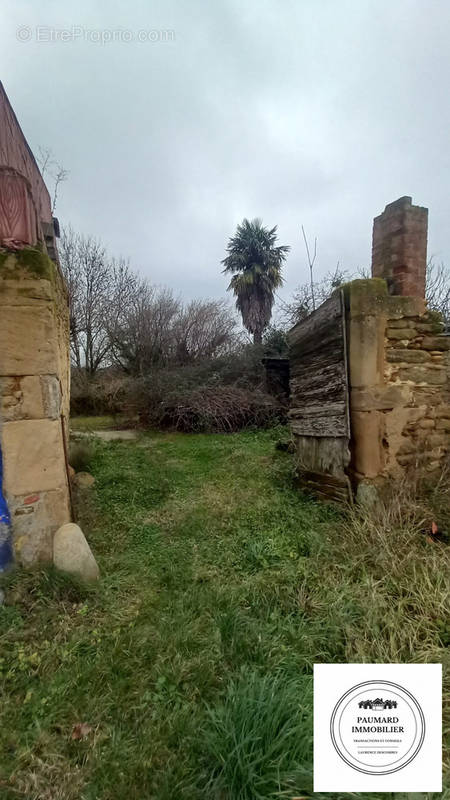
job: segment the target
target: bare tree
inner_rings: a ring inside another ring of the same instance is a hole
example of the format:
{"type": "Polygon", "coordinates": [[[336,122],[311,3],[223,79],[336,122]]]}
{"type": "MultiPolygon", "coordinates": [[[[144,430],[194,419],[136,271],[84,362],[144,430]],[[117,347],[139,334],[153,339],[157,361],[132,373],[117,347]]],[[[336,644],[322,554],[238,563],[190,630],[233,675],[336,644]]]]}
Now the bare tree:
{"type": "Polygon", "coordinates": [[[81,318],[82,290],[80,272],[80,267],[78,257],[78,237],[70,226],[63,230],[58,249],[61,266],[65,277],[68,290],[70,318],[70,344],[72,359],[75,364],[78,368],[82,368],[81,357],[81,337],[82,333],[81,326],[81,318]]]}
{"type": "Polygon", "coordinates": [[[194,300],[181,309],[174,331],[176,342],[176,360],[181,364],[192,363],[221,356],[230,351],[235,346],[238,336],[236,318],[232,313],[228,303],[224,300],[194,300]]]}
{"type": "MultiPolygon", "coordinates": [[[[169,289],[151,286],[143,279],[136,278],[132,290],[128,282],[128,291],[109,329],[113,362],[126,372],[141,376],[154,369],[174,365],[185,365],[223,355],[235,341],[237,325],[236,319],[225,301],[193,301],[184,306],[169,289]]],[[[118,306],[117,301],[113,302],[113,312],[118,306]]]]}
{"type": "Polygon", "coordinates": [[[55,160],[51,149],[39,146],[38,150],[38,154],[36,159],[40,168],[43,179],[47,173],[50,176],[53,182],[51,193],[52,197],[51,204],[51,210],[53,215],[55,212],[60,184],[68,179],[69,173],[64,167],[55,160]]]}
{"type": "Polygon", "coordinates": [[[436,264],[432,256],[427,265],[426,280],[426,296],[428,308],[432,310],[438,311],[442,314],[446,330],[450,330],[450,269],[446,267],[443,263],[436,264]]]}
{"type": "Polygon", "coordinates": [[[225,300],[194,300],[184,305],[170,289],[154,286],[133,270],[125,259],[110,259],[101,243],[95,239],[77,234],[70,227],[63,230],[60,248],[60,260],[68,285],[70,308],[70,344],[73,363],[91,378],[100,367],[113,365],[129,374],[142,376],[155,369],[173,365],[183,366],[223,355],[236,345],[238,337],[236,316],[225,300]]]}
{"type": "Polygon", "coordinates": [[[324,278],[312,284],[306,283],[299,285],[293,294],[291,302],[286,303],[281,300],[281,318],[282,326],[286,327],[290,327],[311,314],[315,307],[315,300],[319,304],[323,303],[332,293],[333,291],[344,283],[352,279],[352,276],[345,270],[341,269],[338,261],[335,271],[330,271],[324,278]]]}
{"type": "Polygon", "coordinates": [[[316,258],[317,252],[317,237],[315,237],[314,242],[314,250],[313,257],[311,258],[307,239],[303,225],[302,226],[302,231],[307,255],[308,263],[310,271],[310,290],[312,306],[312,310],[315,310],[315,294],[314,290],[313,269],[316,258]]]}
{"type": "Polygon", "coordinates": [[[170,352],[173,347],[172,323],[179,310],[179,303],[170,290],[164,289],[159,290],[149,284],[146,280],[133,275],[132,279],[128,280],[122,291],[118,282],[108,321],[108,333],[111,344],[111,353],[113,362],[126,372],[136,375],[143,375],[153,367],[165,365],[170,357],[170,352]]]}
{"type": "Polygon", "coordinates": [[[94,375],[97,370],[105,361],[111,348],[106,326],[106,320],[110,308],[113,285],[111,280],[113,271],[103,245],[92,237],[81,236],[69,228],[63,231],[59,250],[61,265],[67,281],[69,293],[70,313],[71,351],[76,366],[85,368],[88,375],[94,375]]]}
{"type": "Polygon", "coordinates": [[[54,174],[54,182],[52,202],[52,214],[56,213],[55,212],[58,195],[59,187],[61,183],[67,180],[69,174],[68,170],[64,169],[61,165],[57,165],[57,168],[54,174]]]}

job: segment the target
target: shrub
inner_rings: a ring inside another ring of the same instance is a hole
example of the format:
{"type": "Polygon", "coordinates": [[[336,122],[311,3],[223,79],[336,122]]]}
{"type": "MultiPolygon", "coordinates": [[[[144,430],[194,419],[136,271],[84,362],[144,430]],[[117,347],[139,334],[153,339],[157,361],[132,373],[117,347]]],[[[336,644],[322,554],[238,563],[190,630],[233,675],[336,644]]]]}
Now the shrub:
{"type": "Polygon", "coordinates": [[[284,408],[272,397],[258,390],[243,389],[236,386],[218,386],[201,386],[194,389],[182,389],[175,391],[164,397],[156,405],[149,402],[146,410],[141,415],[141,420],[148,425],[188,432],[231,432],[251,427],[257,428],[266,427],[284,419],[284,408]]]}
{"type": "Polygon", "coordinates": [[[265,427],[285,420],[286,410],[281,402],[264,391],[265,371],[262,363],[263,347],[248,345],[231,354],[189,365],[173,367],[156,368],[143,377],[137,378],[121,374],[111,369],[103,370],[92,379],[80,370],[74,370],[72,378],[72,413],[76,415],[124,415],[130,419],[139,419],[144,426],[169,428],[187,432],[193,431],[218,432],[235,431],[250,427],[265,427]]]}
{"type": "Polygon", "coordinates": [[[121,413],[125,401],[126,391],[130,378],[114,370],[105,369],[100,371],[92,378],[88,376],[84,370],[73,369],[71,377],[71,413],[75,415],[116,415],[121,413]]]}

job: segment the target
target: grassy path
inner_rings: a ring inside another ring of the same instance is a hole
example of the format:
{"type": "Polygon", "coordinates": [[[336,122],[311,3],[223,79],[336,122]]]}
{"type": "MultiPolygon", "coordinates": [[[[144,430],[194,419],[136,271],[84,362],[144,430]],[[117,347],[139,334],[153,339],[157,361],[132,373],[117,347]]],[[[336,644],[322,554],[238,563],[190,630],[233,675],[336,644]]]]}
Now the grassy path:
{"type": "Polygon", "coordinates": [[[363,531],[359,540],[338,513],[309,501],[291,487],[291,456],[275,451],[276,432],[215,435],[151,434],[135,442],[97,443],[91,469],[97,480],[94,498],[81,509],[82,524],[100,564],[102,581],[89,591],[50,571],[15,575],[7,587],[8,605],[0,609],[0,795],[3,800],[176,800],[251,800],[312,795],[311,675],[314,661],[445,661],[447,597],[445,568],[435,552],[403,538],[398,545],[398,566],[392,566],[391,546],[363,531]]]}

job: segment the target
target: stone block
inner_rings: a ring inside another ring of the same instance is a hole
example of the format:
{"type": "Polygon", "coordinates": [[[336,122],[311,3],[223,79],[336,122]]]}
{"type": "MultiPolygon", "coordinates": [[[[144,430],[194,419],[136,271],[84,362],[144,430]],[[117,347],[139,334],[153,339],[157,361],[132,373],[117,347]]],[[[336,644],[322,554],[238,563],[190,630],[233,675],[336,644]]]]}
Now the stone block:
{"type": "Polygon", "coordinates": [[[402,407],[407,405],[411,402],[412,390],[409,385],[401,384],[391,385],[384,387],[373,387],[365,389],[359,388],[355,388],[351,390],[350,401],[352,411],[388,410],[397,407],[402,407]]]}
{"type": "Polygon", "coordinates": [[[450,336],[443,335],[441,336],[425,336],[421,342],[421,346],[424,350],[439,351],[446,351],[450,350],[450,336]]]}
{"type": "Polygon", "coordinates": [[[438,328],[443,329],[443,325],[439,326],[439,324],[435,322],[436,323],[430,322],[417,322],[416,327],[419,333],[435,333],[440,332],[435,329],[438,328]]]}
{"type": "Polygon", "coordinates": [[[19,417],[22,397],[22,393],[20,389],[20,382],[18,378],[8,377],[0,377],[0,418],[1,422],[11,421],[19,417]]]}
{"type": "Polygon", "coordinates": [[[8,495],[22,495],[40,491],[66,487],[67,481],[61,425],[59,420],[24,420],[8,422],[3,425],[2,432],[2,448],[4,460],[4,489],[8,495]]]}
{"type": "Polygon", "coordinates": [[[396,328],[388,327],[386,331],[386,335],[388,339],[408,340],[416,338],[417,332],[414,328],[408,327],[400,328],[396,328]]]}
{"type": "Polygon", "coordinates": [[[36,375],[21,378],[20,383],[23,396],[21,406],[21,416],[25,419],[41,419],[46,416],[44,408],[40,376],[36,375]]]}
{"type": "Polygon", "coordinates": [[[403,436],[399,447],[397,451],[397,455],[402,455],[414,453],[417,451],[417,444],[413,441],[409,438],[411,437],[403,436]]]}
{"type": "Polygon", "coordinates": [[[63,488],[30,495],[14,496],[9,502],[13,528],[14,546],[17,560],[25,567],[37,562],[51,562],[53,557],[53,535],[60,526],[70,521],[70,511],[67,492],[63,488]]]}
{"type": "Polygon", "coordinates": [[[447,379],[445,368],[429,364],[426,366],[414,365],[406,367],[402,367],[399,371],[399,378],[403,381],[409,381],[420,384],[444,385],[446,383],[447,379]]]}
{"type": "Polygon", "coordinates": [[[431,462],[438,460],[442,457],[442,452],[438,449],[426,450],[418,449],[417,452],[403,455],[398,455],[397,460],[400,465],[405,467],[409,466],[418,469],[431,462]]]}
{"type": "Polygon", "coordinates": [[[425,417],[418,422],[418,426],[423,429],[431,429],[435,427],[435,420],[428,417],[425,417]]]}
{"type": "Polygon", "coordinates": [[[429,407],[434,407],[439,406],[442,402],[442,386],[418,385],[411,386],[415,405],[425,405],[429,407]]]}
{"type": "Polygon", "coordinates": [[[58,371],[57,364],[58,345],[56,329],[50,307],[8,307],[2,308],[0,315],[0,340],[2,344],[0,352],[0,375],[7,376],[18,376],[48,374],[54,374],[58,371]]]}
{"type": "Polygon", "coordinates": [[[435,416],[441,418],[446,418],[450,419],[450,405],[446,404],[442,404],[444,405],[440,405],[436,406],[435,411],[435,416]]]}
{"type": "Polygon", "coordinates": [[[436,428],[437,430],[441,430],[450,431],[450,419],[448,418],[440,418],[436,420],[436,428]]]}
{"type": "Polygon", "coordinates": [[[391,363],[415,363],[417,364],[429,362],[431,359],[430,354],[421,350],[413,350],[406,348],[389,348],[387,351],[387,360],[391,363]]]}
{"type": "Polygon", "coordinates": [[[41,390],[45,417],[53,419],[59,419],[61,412],[61,403],[62,399],[61,394],[61,386],[59,378],[53,375],[40,376],[41,390]]]}
{"type": "Polygon", "coordinates": [[[425,314],[426,310],[425,298],[416,297],[396,296],[389,296],[386,300],[387,315],[389,320],[394,319],[421,317],[425,314]]]}
{"type": "Polygon", "coordinates": [[[417,451],[413,453],[397,455],[397,459],[398,463],[403,467],[411,466],[413,465],[417,467],[420,461],[417,451]]]}
{"type": "Polygon", "coordinates": [[[388,466],[391,467],[394,462],[396,455],[400,448],[405,442],[404,434],[408,424],[410,409],[406,408],[396,408],[384,415],[384,445],[385,443],[388,466]]]}
{"type": "Polygon", "coordinates": [[[387,319],[387,328],[408,328],[419,327],[419,325],[415,323],[412,319],[400,318],[402,319],[387,319]]]}
{"type": "Polygon", "coordinates": [[[381,415],[379,411],[370,411],[366,412],[360,411],[352,413],[353,464],[354,468],[360,475],[369,478],[375,478],[379,473],[382,467],[381,438],[382,440],[381,415]]]}
{"type": "Polygon", "coordinates": [[[427,406],[423,405],[407,409],[407,424],[413,425],[425,416],[427,411],[427,406]]]}
{"type": "Polygon", "coordinates": [[[358,279],[345,284],[343,288],[346,306],[347,314],[349,318],[370,315],[375,317],[384,312],[387,299],[387,286],[384,280],[377,278],[370,279],[358,279]]]}
{"type": "Polygon", "coordinates": [[[430,447],[435,448],[443,448],[447,449],[450,445],[450,439],[446,434],[444,430],[439,433],[437,432],[430,434],[428,440],[430,447]]]}
{"type": "Polygon", "coordinates": [[[382,316],[364,316],[350,319],[348,327],[348,359],[350,387],[367,387],[379,385],[383,382],[384,364],[384,326],[385,322],[382,316]]]}
{"type": "Polygon", "coordinates": [[[0,306],[31,306],[36,307],[37,305],[46,306],[54,301],[54,291],[51,282],[47,280],[33,279],[25,279],[18,277],[7,279],[0,279],[0,306]]]}

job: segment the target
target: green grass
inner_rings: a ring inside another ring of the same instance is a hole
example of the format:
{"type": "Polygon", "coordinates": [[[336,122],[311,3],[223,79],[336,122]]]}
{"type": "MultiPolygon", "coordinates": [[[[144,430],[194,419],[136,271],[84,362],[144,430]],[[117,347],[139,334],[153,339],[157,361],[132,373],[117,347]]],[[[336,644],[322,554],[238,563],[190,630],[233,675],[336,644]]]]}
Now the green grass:
{"type": "MultiPolygon", "coordinates": [[[[3,800],[251,800],[312,796],[312,667],[314,662],[385,661],[448,662],[449,629],[448,550],[431,544],[415,529],[412,517],[404,525],[400,516],[354,519],[307,499],[292,487],[291,455],[275,450],[276,431],[222,435],[148,434],[133,442],[94,442],[91,469],[97,480],[93,498],[80,509],[81,521],[103,573],[98,587],[84,587],[53,571],[17,572],[6,582],[7,605],[0,609],[0,795],[3,800]],[[72,739],[73,727],[82,722],[91,726],[85,738],[72,739]]],[[[351,797],[386,800],[390,795],[364,794],[351,797]]],[[[450,798],[449,784],[442,795],[414,795],[423,798],[450,798]]]]}

